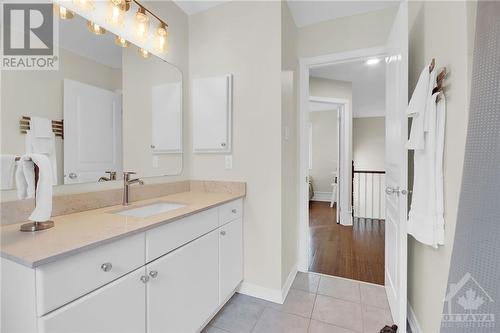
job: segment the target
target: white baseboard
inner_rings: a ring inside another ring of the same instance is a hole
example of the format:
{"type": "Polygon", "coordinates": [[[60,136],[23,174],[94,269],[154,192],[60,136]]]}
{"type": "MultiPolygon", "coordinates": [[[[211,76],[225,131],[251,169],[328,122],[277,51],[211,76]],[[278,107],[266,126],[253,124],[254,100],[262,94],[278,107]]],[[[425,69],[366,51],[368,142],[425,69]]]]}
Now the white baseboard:
{"type": "Polygon", "coordinates": [[[287,278],[282,288],[282,303],[284,302],[292,285],[294,280],[296,276],[298,271],[297,269],[297,265],[298,264],[294,265],[287,278]]]}
{"type": "Polygon", "coordinates": [[[258,298],[272,302],[282,304],[286,298],[297,273],[297,265],[294,265],[293,269],[290,272],[281,290],[268,288],[245,282],[242,282],[240,286],[237,291],[242,294],[258,298]]]}
{"type": "Polygon", "coordinates": [[[311,201],[316,201],[329,202],[331,201],[332,193],[333,192],[316,192],[315,190],[313,198],[312,197],[311,201]]]}
{"type": "Polygon", "coordinates": [[[238,290],[239,293],[258,298],[276,303],[283,304],[282,297],[282,291],[278,289],[272,289],[245,282],[243,282],[240,286],[238,290]]]}
{"type": "Polygon", "coordinates": [[[407,304],[407,319],[412,332],[413,333],[423,333],[423,331],[421,329],[416,316],[409,302],[407,304]]]}

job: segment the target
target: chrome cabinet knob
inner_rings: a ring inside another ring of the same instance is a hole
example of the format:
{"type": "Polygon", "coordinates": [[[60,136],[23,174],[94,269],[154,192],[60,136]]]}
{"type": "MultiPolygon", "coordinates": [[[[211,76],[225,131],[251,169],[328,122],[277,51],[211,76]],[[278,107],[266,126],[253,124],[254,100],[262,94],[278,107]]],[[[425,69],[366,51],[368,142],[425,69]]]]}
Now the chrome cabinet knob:
{"type": "Polygon", "coordinates": [[[387,186],[385,190],[385,193],[389,195],[394,194],[398,195],[399,197],[400,193],[402,195],[406,195],[408,193],[407,190],[403,189],[400,189],[399,186],[395,188],[393,188],[389,186],[387,186]]]}
{"type": "Polygon", "coordinates": [[[76,179],[77,178],[77,174],[72,172],[73,173],[69,173],[69,178],[72,179],[76,179]]]}
{"type": "Polygon", "coordinates": [[[232,209],[232,213],[235,214],[237,213],[237,209],[232,209]]]}
{"type": "Polygon", "coordinates": [[[225,236],[226,235],[226,231],[222,230],[221,232],[220,230],[220,235],[225,236]]]}
{"type": "Polygon", "coordinates": [[[144,275],[140,277],[140,281],[144,283],[144,284],[148,282],[149,281],[149,277],[146,275],[144,275]]]}
{"type": "Polygon", "coordinates": [[[107,272],[111,271],[112,268],[112,264],[110,263],[104,263],[101,265],[101,269],[105,272],[107,272]]]}
{"type": "Polygon", "coordinates": [[[221,146],[224,147],[226,146],[226,143],[221,143],[221,146]]]}
{"type": "Polygon", "coordinates": [[[156,271],[151,271],[150,270],[149,275],[151,278],[156,278],[158,276],[158,272],[156,271]]]}

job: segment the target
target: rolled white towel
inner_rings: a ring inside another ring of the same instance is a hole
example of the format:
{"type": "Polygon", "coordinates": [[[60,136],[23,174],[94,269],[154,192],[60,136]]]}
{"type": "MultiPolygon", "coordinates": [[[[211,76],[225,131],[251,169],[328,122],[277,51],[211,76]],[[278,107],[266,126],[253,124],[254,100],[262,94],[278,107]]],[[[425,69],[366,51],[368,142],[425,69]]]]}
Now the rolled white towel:
{"type": "Polygon", "coordinates": [[[39,170],[39,174],[36,189],[36,206],[29,218],[29,220],[37,222],[43,222],[50,219],[52,211],[52,171],[51,164],[47,156],[40,154],[28,154],[21,157],[16,172],[16,181],[18,196],[21,199],[31,198],[35,197],[35,174],[34,169],[36,164],[39,170]]]}

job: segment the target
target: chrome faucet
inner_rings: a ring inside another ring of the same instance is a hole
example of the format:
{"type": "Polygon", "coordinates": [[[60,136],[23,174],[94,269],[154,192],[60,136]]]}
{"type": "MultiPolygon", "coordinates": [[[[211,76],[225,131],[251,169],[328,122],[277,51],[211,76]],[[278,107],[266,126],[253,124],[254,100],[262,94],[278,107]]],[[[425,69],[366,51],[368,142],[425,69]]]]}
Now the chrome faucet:
{"type": "Polygon", "coordinates": [[[129,205],[129,186],[133,184],[137,183],[144,186],[144,182],[140,179],[138,178],[134,179],[130,179],[130,175],[133,175],[137,173],[135,172],[124,172],[123,175],[124,183],[123,200],[122,205],[126,206],[129,205]]]}
{"type": "Polygon", "coordinates": [[[112,181],[116,180],[116,171],[106,171],[105,173],[109,175],[109,177],[107,177],[103,176],[99,178],[98,182],[108,181],[112,181]]]}

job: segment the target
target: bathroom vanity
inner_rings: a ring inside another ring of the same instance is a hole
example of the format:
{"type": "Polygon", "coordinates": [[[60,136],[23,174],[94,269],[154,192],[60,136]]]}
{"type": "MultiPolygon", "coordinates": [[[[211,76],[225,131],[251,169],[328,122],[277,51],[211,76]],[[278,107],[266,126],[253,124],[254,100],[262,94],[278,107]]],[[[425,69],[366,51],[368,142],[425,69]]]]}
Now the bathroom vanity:
{"type": "Polygon", "coordinates": [[[199,332],[233,294],[243,278],[242,216],[242,194],[195,192],[184,192],[137,202],[128,207],[114,206],[55,217],[53,229],[34,234],[20,233],[16,224],[2,227],[2,331],[65,332],[199,332]],[[148,216],[128,215],[126,210],[158,205],[158,203],[175,204],[174,209],[148,216]]]}

